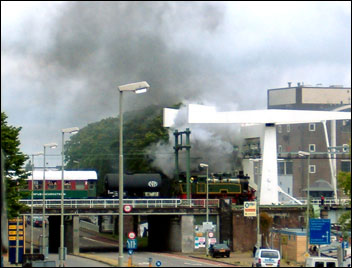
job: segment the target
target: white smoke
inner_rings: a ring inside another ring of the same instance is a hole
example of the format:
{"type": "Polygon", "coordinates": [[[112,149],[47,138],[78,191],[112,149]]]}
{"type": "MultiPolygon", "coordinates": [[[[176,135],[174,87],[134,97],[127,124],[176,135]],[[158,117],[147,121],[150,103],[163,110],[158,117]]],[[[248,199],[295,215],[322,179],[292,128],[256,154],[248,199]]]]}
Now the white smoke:
{"type": "MultiPolygon", "coordinates": [[[[175,170],[175,155],[174,151],[175,141],[174,131],[183,132],[188,128],[191,132],[190,136],[191,150],[191,171],[197,171],[199,163],[205,163],[209,165],[209,172],[230,172],[239,168],[237,161],[237,152],[234,146],[241,147],[242,143],[240,137],[240,126],[237,124],[188,124],[186,119],[187,117],[187,110],[186,105],[180,108],[174,126],[169,129],[169,143],[160,142],[152,145],[147,149],[147,153],[154,156],[152,165],[160,170],[169,177],[173,177],[175,170]]],[[[179,150],[179,172],[186,171],[186,149],[179,150]]],[[[186,145],[186,135],[182,134],[182,147],[186,145]]],[[[205,105],[215,106],[208,103],[205,105]]],[[[181,139],[179,136],[179,144],[181,139]]]]}

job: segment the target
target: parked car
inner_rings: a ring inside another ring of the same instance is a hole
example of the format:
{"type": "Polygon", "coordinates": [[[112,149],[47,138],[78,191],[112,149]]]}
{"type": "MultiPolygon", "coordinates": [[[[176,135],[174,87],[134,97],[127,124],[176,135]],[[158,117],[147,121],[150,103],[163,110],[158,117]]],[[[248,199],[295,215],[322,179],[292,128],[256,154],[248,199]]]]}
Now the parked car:
{"type": "Polygon", "coordinates": [[[338,260],[333,258],[327,257],[309,257],[306,259],[305,266],[306,267],[338,267],[338,260]]]}
{"type": "Polygon", "coordinates": [[[280,259],[281,261],[280,253],[278,250],[272,249],[258,249],[255,254],[254,261],[253,259],[252,267],[280,267],[280,259]]]}
{"type": "Polygon", "coordinates": [[[213,258],[217,256],[228,257],[230,257],[230,248],[225,244],[211,244],[209,248],[209,253],[213,258]]]}
{"type": "MultiPolygon", "coordinates": [[[[41,217],[33,217],[33,226],[36,227],[42,227],[43,223],[43,218],[41,217]]],[[[45,222],[46,226],[48,223],[47,219],[45,222]]]]}

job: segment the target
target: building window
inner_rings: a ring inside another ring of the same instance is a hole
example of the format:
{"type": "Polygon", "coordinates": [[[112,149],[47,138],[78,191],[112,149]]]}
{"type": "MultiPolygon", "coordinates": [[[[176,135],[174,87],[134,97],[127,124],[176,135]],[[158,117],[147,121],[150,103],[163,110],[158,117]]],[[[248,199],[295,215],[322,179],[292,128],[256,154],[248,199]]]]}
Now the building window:
{"type": "Polygon", "coordinates": [[[285,162],[278,162],[278,175],[284,175],[285,174],[284,163],[285,162]]]}
{"type": "Polygon", "coordinates": [[[316,130],[315,123],[310,123],[309,126],[309,131],[315,131],[316,130]]]}
{"type": "Polygon", "coordinates": [[[286,174],[293,174],[293,168],[292,167],[293,163],[291,162],[285,162],[286,166],[286,174]]]}
{"type": "Polygon", "coordinates": [[[316,166],[314,165],[309,165],[309,173],[316,173],[316,166]]]}
{"type": "Polygon", "coordinates": [[[282,151],[282,145],[278,145],[278,152],[281,153],[282,151]]]}
{"type": "Polygon", "coordinates": [[[292,174],[292,162],[285,161],[283,162],[279,161],[281,162],[278,162],[278,174],[281,175],[288,175],[292,174]]]}
{"type": "Polygon", "coordinates": [[[341,151],[345,152],[349,152],[349,145],[347,144],[343,144],[343,150],[341,151]]]}
{"type": "Polygon", "coordinates": [[[278,125],[278,133],[282,133],[282,125],[278,125]]]}
{"type": "Polygon", "coordinates": [[[316,145],[314,144],[309,144],[309,152],[315,152],[316,150],[316,145]]]}
{"type": "Polygon", "coordinates": [[[341,171],[346,172],[351,172],[351,161],[347,160],[346,162],[346,160],[342,160],[341,163],[341,171]]]}
{"type": "Polygon", "coordinates": [[[287,127],[286,131],[287,129],[287,132],[290,132],[290,124],[288,124],[287,127]]]}

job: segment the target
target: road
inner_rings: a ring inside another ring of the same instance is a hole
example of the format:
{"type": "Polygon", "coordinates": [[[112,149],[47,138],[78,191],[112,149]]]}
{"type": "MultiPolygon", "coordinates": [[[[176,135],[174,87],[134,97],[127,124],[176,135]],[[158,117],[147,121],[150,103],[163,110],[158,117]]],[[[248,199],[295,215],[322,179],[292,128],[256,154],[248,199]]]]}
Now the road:
{"type": "MultiPolygon", "coordinates": [[[[149,261],[151,261],[151,267],[157,267],[157,262],[161,262],[161,267],[233,267],[235,266],[219,262],[208,260],[198,259],[179,254],[164,253],[144,252],[135,252],[131,255],[132,259],[132,265],[139,267],[149,267],[149,261]]],[[[113,260],[112,264],[117,264],[118,260],[118,252],[114,253],[90,253],[99,258],[113,260]]],[[[130,257],[126,251],[124,254],[124,264],[128,265],[128,258],[130,257]]]]}
{"type": "MultiPolygon", "coordinates": [[[[68,255],[65,263],[66,267],[106,267],[117,266],[118,262],[118,242],[107,238],[105,238],[96,233],[81,229],[80,232],[80,256],[68,255]]],[[[156,267],[157,260],[161,263],[161,267],[217,267],[221,266],[230,267],[235,267],[232,265],[227,265],[224,263],[194,258],[181,254],[146,252],[141,252],[135,251],[132,256],[132,265],[139,267],[149,267],[149,261],[151,261],[151,266],[156,267]]],[[[59,263],[57,254],[49,254],[49,260],[55,260],[57,267],[59,263]]],[[[36,238],[40,236],[42,229],[40,228],[34,228],[34,237],[36,238]]],[[[124,263],[126,267],[130,257],[127,252],[124,252],[124,263]]],[[[29,239],[30,227],[27,226],[27,233],[26,231],[28,249],[29,247],[29,239]]],[[[38,246],[38,241],[35,241],[35,246],[38,246]]]]}

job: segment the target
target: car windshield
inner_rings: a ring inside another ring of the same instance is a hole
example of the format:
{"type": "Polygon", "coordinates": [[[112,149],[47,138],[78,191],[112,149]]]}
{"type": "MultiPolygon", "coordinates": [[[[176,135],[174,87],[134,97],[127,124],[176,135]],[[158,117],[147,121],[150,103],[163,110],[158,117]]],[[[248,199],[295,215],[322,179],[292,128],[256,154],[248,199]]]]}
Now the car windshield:
{"type": "Polygon", "coordinates": [[[264,258],[277,258],[279,257],[278,252],[274,251],[262,251],[261,253],[261,257],[264,258]]]}
{"type": "Polygon", "coordinates": [[[229,247],[225,244],[217,244],[213,246],[215,249],[226,249],[229,247]]]}

